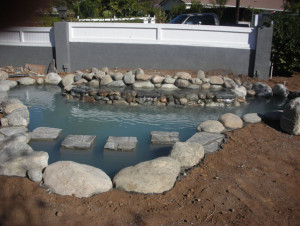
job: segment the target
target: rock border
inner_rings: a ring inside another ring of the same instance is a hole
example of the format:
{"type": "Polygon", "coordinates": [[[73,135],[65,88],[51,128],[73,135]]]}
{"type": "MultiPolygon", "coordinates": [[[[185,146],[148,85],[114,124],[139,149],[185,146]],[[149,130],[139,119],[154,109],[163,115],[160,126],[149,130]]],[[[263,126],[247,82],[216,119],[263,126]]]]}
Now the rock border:
{"type": "MultiPolygon", "coordinates": [[[[85,73],[78,71],[74,74],[70,74],[62,78],[57,73],[49,73],[45,79],[40,78],[35,81],[30,78],[22,78],[17,82],[5,79],[0,82],[0,102],[4,116],[1,120],[2,129],[0,129],[1,146],[0,153],[1,155],[6,140],[17,134],[17,141],[22,143],[28,143],[28,139],[23,139],[25,131],[25,138],[29,119],[29,111],[20,101],[16,100],[8,99],[7,91],[18,85],[31,85],[35,84],[39,85],[46,84],[59,85],[64,87],[64,91],[62,95],[70,99],[78,99],[90,102],[99,102],[108,104],[145,105],[149,104],[166,106],[173,105],[202,106],[237,106],[246,103],[246,97],[256,96],[260,96],[268,98],[273,96],[273,90],[267,85],[260,82],[253,84],[247,82],[241,83],[240,81],[220,76],[213,76],[206,78],[204,72],[200,70],[196,78],[185,72],[177,72],[174,77],[168,76],[153,76],[145,75],[142,69],[138,69],[133,72],[129,71],[124,74],[118,73],[111,73],[107,70],[99,70],[93,67],[90,73],[85,73]],[[114,90],[99,90],[104,87],[130,87],[134,90],[126,90],[122,92],[114,90]],[[22,125],[24,129],[17,129],[12,133],[2,133],[1,130],[5,127],[9,128],[22,125]],[[171,90],[175,94],[167,95],[156,91],[166,89],[171,90]],[[222,94],[210,92],[226,88],[228,92],[222,94]],[[173,91],[184,89],[191,91],[185,93],[173,91]],[[18,135],[18,131],[23,131],[22,135],[18,135]],[[197,92],[204,89],[207,92],[197,92]],[[144,92],[147,88],[151,92],[144,92]],[[88,83],[90,86],[81,86],[88,83]]],[[[172,189],[174,185],[181,175],[186,176],[186,171],[199,164],[206,154],[213,152],[218,151],[226,139],[225,137],[217,143],[217,149],[213,151],[206,151],[199,142],[194,143],[188,142],[176,142],[168,157],[174,159],[176,167],[180,164],[180,169],[176,175],[169,184],[167,189],[155,191],[148,190],[145,194],[154,193],[161,193],[172,189]],[[188,148],[190,156],[185,156],[178,148],[188,148]],[[192,158],[195,153],[199,156],[195,162],[194,158],[192,163],[188,162],[188,158],[192,158]]],[[[211,120],[204,122],[206,127],[200,126],[198,130],[210,131],[211,134],[221,134],[227,131],[242,128],[248,124],[260,122],[261,116],[255,113],[250,114],[248,113],[241,118],[236,115],[222,115],[217,122],[221,123],[225,129],[216,129],[216,120],[210,126],[211,120]]],[[[31,181],[42,182],[42,171],[46,168],[40,169],[27,167],[26,174],[31,181]]],[[[273,88],[274,94],[284,97],[288,97],[288,91],[285,86],[280,85],[273,88]]],[[[118,172],[112,181],[116,188],[128,191],[139,192],[143,193],[143,189],[137,188],[127,190],[122,184],[117,186],[115,178],[121,179],[118,172]]],[[[6,175],[3,170],[3,165],[0,161],[0,175],[6,175]]],[[[88,196],[77,195],[75,190],[74,195],[78,197],[89,197],[98,193],[92,193],[88,196]]],[[[119,171],[125,171],[131,167],[127,167],[119,171]]],[[[144,162],[145,163],[150,162],[156,159],[144,162]]]]}

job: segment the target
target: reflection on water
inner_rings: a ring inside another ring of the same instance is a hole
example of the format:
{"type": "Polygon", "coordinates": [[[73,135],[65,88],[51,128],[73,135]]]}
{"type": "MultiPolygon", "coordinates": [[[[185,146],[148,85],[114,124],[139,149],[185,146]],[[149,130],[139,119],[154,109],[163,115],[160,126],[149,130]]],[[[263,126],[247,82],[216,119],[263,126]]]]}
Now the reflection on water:
{"type": "Polygon", "coordinates": [[[9,94],[11,98],[18,98],[29,107],[31,121],[30,119],[29,131],[41,126],[60,128],[64,130],[59,139],[53,142],[31,142],[30,145],[36,150],[41,150],[49,152],[49,164],[61,160],[69,160],[91,165],[99,168],[105,171],[108,175],[112,176],[117,172],[124,167],[161,156],[166,156],[170,152],[171,146],[164,146],[150,145],[150,131],[178,131],[180,134],[180,139],[184,141],[193,135],[196,131],[197,126],[202,122],[209,119],[217,120],[220,115],[224,113],[231,112],[240,115],[250,112],[254,112],[263,113],[268,111],[282,108],[286,100],[272,98],[268,100],[262,100],[254,99],[247,105],[238,108],[210,107],[190,107],[138,106],[134,107],[130,106],[122,106],[104,105],[96,103],[85,103],[78,101],[64,99],[61,95],[61,89],[56,86],[23,86],[11,90],[9,94]],[[83,151],[61,150],[60,145],[63,139],[69,134],[92,135],[97,135],[97,141],[91,150],[83,151]],[[119,152],[103,150],[104,145],[108,136],[134,136],[138,138],[138,143],[137,150],[131,153],[125,152],[119,152]]]}

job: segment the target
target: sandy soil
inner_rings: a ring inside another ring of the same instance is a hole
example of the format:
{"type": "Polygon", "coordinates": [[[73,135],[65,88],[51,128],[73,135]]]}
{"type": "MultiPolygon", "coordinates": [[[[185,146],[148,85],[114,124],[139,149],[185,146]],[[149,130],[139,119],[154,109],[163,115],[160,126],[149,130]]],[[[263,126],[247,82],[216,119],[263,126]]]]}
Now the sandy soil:
{"type": "MultiPolygon", "coordinates": [[[[75,197],[49,194],[35,183],[23,178],[0,176],[0,225],[138,225],[227,225],[299,225],[300,219],[300,157],[300,136],[291,136],[278,130],[278,124],[274,123],[272,127],[264,123],[260,123],[227,133],[227,141],[219,152],[208,155],[200,164],[189,171],[186,176],[179,180],[171,191],[158,195],[146,195],[136,194],[115,190],[89,198],[80,199],[75,197]]],[[[277,77],[267,82],[271,85],[285,82],[290,90],[300,90],[300,73],[289,78],[277,77]]],[[[240,79],[247,80],[251,78],[239,76],[240,79]]]]}

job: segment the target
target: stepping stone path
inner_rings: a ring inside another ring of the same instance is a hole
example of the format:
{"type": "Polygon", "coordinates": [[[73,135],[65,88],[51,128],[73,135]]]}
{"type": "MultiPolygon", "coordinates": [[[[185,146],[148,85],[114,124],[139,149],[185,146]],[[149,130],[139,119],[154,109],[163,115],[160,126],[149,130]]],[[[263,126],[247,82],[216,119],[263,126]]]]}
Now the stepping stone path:
{"type": "Polygon", "coordinates": [[[216,152],[219,148],[219,146],[223,141],[225,137],[225,135],[223,134],[218,134],[203,132],[199,132],[195,134],[185,142],[195,142],[200,144],[203,146],[205,154],[210,153],[216,152]]]}
{"type": "Polygon", "coordinates": [[[104,149],[112,150],[117,151],[135,151],[138,141],[136,137],[119,137],[109,136],[104,147],[104,149]]]}
{"type": "Polygon", "coordinates": [[[102,193],[108,191],[112,188],[112,183],[110,178],[101,170],[97,168],[90,166],[69,161],[60,161],[52,164],[47,167],[43,175],[43,186],[47,188],[52,192],[61,195],[67,195],[71,196],[74,195],[79,198],[86,197],[90,197],[96,194],[102,193]]]}
{"type": "Polygon", "coordinates": [[[61,133],[62,129],[53,128],[45,127],[41,127],[34,129],[30,134],[30,136],[32,140],[54,140],[58,138],[61,133]]]}
{"type": "Polygon", "coordinates": [[[156,131],[152,131],[151,134],[151,143],[154,144],[174,144],[179,141],[179,132],[170,132],[156,131]]]}
{"type": "Polygon", "coordinates": [[[62,148],[71,149],[90,149],[94,143],[96,139],[96,136],[90,135],[68,135],[64,140],[61,145],[62,148]]]}
{"type": "Polygon", "coordinates": [[[169,190],[173,187],[178,175],[180,171],[180,163],[176,160],[170,157],[161,157],[153,160],[142,162],[134,166],[127,167],[118,172],[114,178],[113,177],[113,182],[118,190],[119,189],[131,192],[137,192],[147,194],[157,193],[161,193],[169,190]]]}

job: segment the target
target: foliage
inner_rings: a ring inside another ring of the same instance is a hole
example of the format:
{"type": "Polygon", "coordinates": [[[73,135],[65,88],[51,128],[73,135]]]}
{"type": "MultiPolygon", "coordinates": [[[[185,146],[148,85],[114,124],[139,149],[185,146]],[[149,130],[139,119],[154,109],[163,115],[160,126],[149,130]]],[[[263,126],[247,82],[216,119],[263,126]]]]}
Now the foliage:
{"type": "Polygon", "coordinates": [[[191,5],[192,6],[188,9],[186,9],[186,5],[184,3],[177,5],[173,6],[170,11],[169,16],[172,19],[178,16],[178,15],[192,13],[201,13],[203,10],[203,4],[202,6],[201,1],[193,0],[192,0],[191,5]]]}
{"type": "Polygon", "coordinates": [[[284,0],[284,7],[285,11],[289,11],[293,13],[299,13],[300,7],[300,0],[284,0]]]}
{"type": "Polygon", "coordinates": [[[156,23],[166,23],[167,21],[167,16],[164,10],[160,9],[156,9],[155,12],[156,23]]]}
{"type": "Polygon", "coordinates": [[[218,16],[221,21],[222,18],[224,13],[225,7],[226,3],[227,5],[228,0],[211,0],[211,4],[213,5],[212,7],[218,16]]]}
{"type": "Polygon", "coordinates": [[[273,40],[272,51],[272,61],[274,65],[274,73],[279,75],[286,74],[291,74],[294,72],[300,72],[300,47],[299,49],[300,43],[300,16],[293,16],[289,14],[285,13],[280,13],[273,16],[274,26],[273,40]]]}

